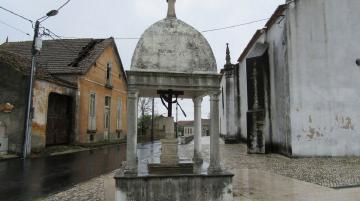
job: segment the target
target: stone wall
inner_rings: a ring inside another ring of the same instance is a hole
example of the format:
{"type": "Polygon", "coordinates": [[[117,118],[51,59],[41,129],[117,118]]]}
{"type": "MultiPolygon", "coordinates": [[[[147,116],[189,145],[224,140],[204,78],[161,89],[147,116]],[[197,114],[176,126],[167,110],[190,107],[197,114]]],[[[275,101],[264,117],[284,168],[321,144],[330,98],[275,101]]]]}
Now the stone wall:
{"type": "Polygon", "coordinates": [[[26,76],[10,67],[0,62],[0,104],[10,103],[10,104],[14,105],[14,109],[10,113],[0,112],[0,119],[5,125],[8,138],[8,148],[10,152],[21,154],[22,150],[24,133],[24,120],[26,104],[27,96],[27,84],[28,80],[26,76]]]}
{"type": "Polygon", "coordinates": [[[115,176],[117,189],[116,194],[116,200],[119,201],[127,200],[138,201],[151,201],[155,200],[160,201],[233,201],[232,180],[232,175],[215,175],[211,176],[199,175],[180,175],[178,176],[160,176],[138,177],[133,177],[131,178],[115,176]]]}
{"type": "MultiPolygon", "coordinates": [[[[40,151],[45,148],[46,144],[46,127],[47,123],[49,98],[50,93],[53,93],[75,97],[75,90],[70,88],[65,87],[45,81],[39,80],[34,81],[34,94],[33,103],[34,113],[34,117],[32,121],[31,138],[31,145],[32,151],[40,151]]],[[[74,139],[75,132],[74,130],[70,134],[74,139]]],[[[73,102],[75,99],[73,97],[73,102]]]]}

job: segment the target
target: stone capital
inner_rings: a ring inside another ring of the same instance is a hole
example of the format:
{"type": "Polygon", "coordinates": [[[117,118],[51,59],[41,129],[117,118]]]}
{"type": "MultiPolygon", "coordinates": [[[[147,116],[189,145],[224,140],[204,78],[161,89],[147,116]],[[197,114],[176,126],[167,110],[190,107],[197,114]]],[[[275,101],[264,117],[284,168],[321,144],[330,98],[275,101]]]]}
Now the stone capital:
{"type": "Polygon", "coordinates": [[[210,99],[210,101],[219,101],[219,97],[221,93],[220,91],[212,91],[209,93],[210,99]]]}
{"type": "Polygon", "coordinates": [[[130,89],[132,90],[128,90],[128,98],[134,99],[138,98],[139,92],[140,91],[136,90],[130,89]]]}
{"type": "Polygon", "coordinates": [[[196,96],[198,97],[193,97],[192,99],[195,107],[201,107],[201,106],[203,99],[201,96],[196,96]]]}

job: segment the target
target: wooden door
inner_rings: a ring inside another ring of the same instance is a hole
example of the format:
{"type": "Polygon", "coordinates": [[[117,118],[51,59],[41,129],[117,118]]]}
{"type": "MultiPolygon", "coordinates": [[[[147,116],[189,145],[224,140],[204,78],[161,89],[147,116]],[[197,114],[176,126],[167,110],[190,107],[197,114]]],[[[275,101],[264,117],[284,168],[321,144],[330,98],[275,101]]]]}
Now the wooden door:
{"type": "Polygon", "coordinates": [[[52,93],[49,95],[48,110],[47,120],[46,133],[46,146],[57,145],[67,144],[70,142],[71,120],[71,97],[52,93]]]}

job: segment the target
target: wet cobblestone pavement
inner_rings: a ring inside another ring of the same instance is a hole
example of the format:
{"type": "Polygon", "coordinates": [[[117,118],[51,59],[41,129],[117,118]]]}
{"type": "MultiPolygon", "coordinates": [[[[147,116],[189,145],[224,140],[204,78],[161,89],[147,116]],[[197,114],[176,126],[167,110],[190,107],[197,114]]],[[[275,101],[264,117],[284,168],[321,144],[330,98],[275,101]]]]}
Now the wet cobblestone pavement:
{"type": "Polygon", "coordinates": [[[56,194],[45,199],[43,200],[50,201],[65,201],[69,200],[78,201],[101,201],[106,200],[105,197],[105,192],[104,185],[106,176],[103,176],[96,178],[84,183],[77,185],[70,189],[56,194]]]}
{"type": "Polygon", "coordinates": [[[360,186],[360,157],[346,158],[295,158],[291,159],[281,155],[276,154],[260,155],[250,155],[246,153],[246,145],[226,145],[223,149],[223,161],[227,167],[243,169],[256,169],[273,172],[273,173],[311,183],[320,185],[325,187],[338,188],[354,186],[360,186]]]}
{"type": "MultiPolygon", "coordinates": [[[[315,192],[322,192],[328,194],[337,191],[325,187],[339,188],[360,185],[360,158],[309,158],[291,159],[278,154],[260,155],[251,155],[247,154],[245,145],[236,144],[230,145],[221,144],[222,165],[235,174],[233,182],[235,200],[273,200],[256,194],[257,199],[250,199],[255,192],[267,191],[258,187],[252,187],[252,185],[259,185],[255,182],[261,183],[261,178],[256,178],[251,184],[249,177],[253,174],[258,174],[276,178],[281,181],[277,184],[278,188],[288,188],[287,182],[296,183],[290,185],[297,186],[295,185],[303,186],[315,192]],[[310,182],[310,184],[304,182],[310,182]]],[[[113,200],[115,196],[115,184],[112,177],[114,173],[111,173],[78,185],[66,191],[51,196],[45,199],[46,201],[69,200],[113,200]]],[[[180,157],[192,157],[193,144],[180,146],[180,157]]],[[[208,139],[203,139],[203,157],[205,161],[209,161],[209,146],[208,139]]],[[[298,199],[286,199],[276,199],[279,200],[300,200],[298,199]]],[[[356,187],[354,193],[359,193],[356,187]]],[[[269,186],[275,185],[270,181],[269,186]]],[[[314,199],[318,201],[324,199],[314,199]]],[[[344,200],[353,200],[351,199],[341,199],[344,200]]],[[[274,189],[269,192],[274,192],[274,189]]]]}

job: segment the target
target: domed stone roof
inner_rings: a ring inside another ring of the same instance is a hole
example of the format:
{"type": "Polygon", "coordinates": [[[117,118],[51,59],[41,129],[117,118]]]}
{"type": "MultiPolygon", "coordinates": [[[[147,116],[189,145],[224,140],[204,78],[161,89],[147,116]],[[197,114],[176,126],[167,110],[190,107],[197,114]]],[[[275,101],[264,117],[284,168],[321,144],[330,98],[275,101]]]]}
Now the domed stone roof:
{"type": "Polygon", "coordinates": [[[175,17],[169,17],[157,22],[151,26],[144,32],[139,41],[133,55],[131,67],[131,70],[138,71],[167,72],[190,73],[217,73],[217,67],[215,57],[209,44],[203,35],[193,27],[180,20],[175,17]]]}

